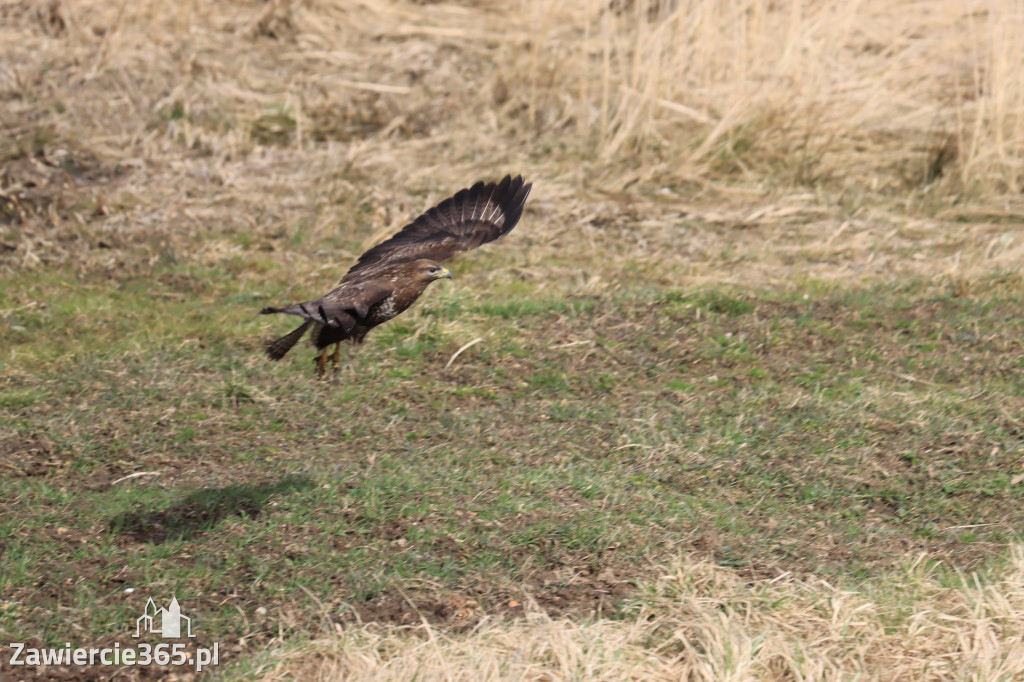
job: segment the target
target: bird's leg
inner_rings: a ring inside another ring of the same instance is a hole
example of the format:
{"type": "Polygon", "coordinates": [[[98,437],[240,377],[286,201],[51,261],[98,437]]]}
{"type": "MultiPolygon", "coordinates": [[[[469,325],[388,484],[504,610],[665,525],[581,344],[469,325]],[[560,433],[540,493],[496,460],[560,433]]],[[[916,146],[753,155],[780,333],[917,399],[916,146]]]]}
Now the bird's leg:
{"type": "Polygon", "coordinates": [[[316,360],[316,367],[317,377],[321,379],[324,377],[326,368],[326,362],[328,355],[329,346],[325,346],[321,351],[316,360]]]}
{"type": "Polygon", "coordinates": [[[335,376],[338,373],[340,356],[340,352],[341,342],[335,344],[334,351],[330,358],[335,376]]]}

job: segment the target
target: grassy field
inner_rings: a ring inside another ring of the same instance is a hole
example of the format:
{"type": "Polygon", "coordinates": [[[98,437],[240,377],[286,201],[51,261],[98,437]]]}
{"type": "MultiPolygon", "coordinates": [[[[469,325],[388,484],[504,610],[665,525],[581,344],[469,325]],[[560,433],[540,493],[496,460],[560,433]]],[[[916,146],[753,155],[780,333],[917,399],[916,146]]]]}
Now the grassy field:
{"type": "MultiPolygon", "coordinates": [[[[441,4],[371,1],[199,3],[0,2],[0,638],[43,646],[128,645],[147,598],[180,600],[204,647],[219,642],[227,679],[1020,679],[1024,674],[1024,295],[1021,181],[1024,132],[1024,12],[1011,2],[546,2],[441,4]],[[454,280],[433,285],[416,307],[373,333],[329,383],[313,379],[312,351],[302,346],[278,364],[261,356],[262,340],[288,331],[288,321],[257,316],[261,307],[321,295],[362,251],[459,187],[520,172],[535,184],[522,224],[505,240],[453,262],[454,280]]],[[[11,669],[7,647],[0,670],[19,679],[163,679],[169,668],[11,669]]]]}

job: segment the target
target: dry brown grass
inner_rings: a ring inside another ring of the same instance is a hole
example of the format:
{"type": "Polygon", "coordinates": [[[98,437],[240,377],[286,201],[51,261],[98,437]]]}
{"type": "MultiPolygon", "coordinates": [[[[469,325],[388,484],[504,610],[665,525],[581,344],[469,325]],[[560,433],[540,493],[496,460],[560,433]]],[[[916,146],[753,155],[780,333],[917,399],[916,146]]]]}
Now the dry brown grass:
{"type": "Polygon", "coordinates": [[[509,680],[806,680],[1012,680],[1024,677],[1024,551],[1017,547],[1001,579],[982,587],[973,576],[939,577],[939,571],[920,557],[894,578],[869,584],[862,593],[838,589],[823,581],[805,582],[784,577],[751,583],[720,567],[684,561],[665,572],[652,588],[654,593],[632,620],[582,623],[550,619],[535,608],[525,622],[484,622],[469,634],[450,635],[426,625],[404,629],[373,626],[341,630],[335,636],[276,652],[267,661],[244,671],[247,679],[278,680],[509,680]]]}
{"type": "Polygon", "coordinates": [[[631,158],[639,180],[659,176],[693,179],[699,183],[729,170],[763,185],[790,182],[833,185],[854,193],[886,186],[898,191],[943,178],[945,191],[1017,192],[1020,188],[1024,139],[1024,76],[1017,67],[1024,59],[1024,14],[1018,2],[888,2],[872,0],[851,3],[791,1],[766,3],[754,0],[653,2],[613,2],[622,12],[608,12],[605,3],[553,3],[560,13],[545,44],[569,49],[569,56],[553,74],[574,97],[576,128],[595,133],[600,159],[631,158]],[[572,33],[586,35],[582,43],[571,39],[572,33]]]}
{"type": "Polygon", "coordinates": [[[1020,218],[1021,96],[1020,54],[1024,20],[1011,3],[930,2],[904,3],[611,2],[427,3],[341,1],[205,3],[4,0],[0,5],[0,123],[3,127],[0,210],[15,217],[0,232],[0,261],[17,270],[43,263],[114,275],[170,259],[207,265],[230,263],[247,241],[277,250],[276,261],[319,264],[300,271],[298,289],[314,294],[362,247],[393,230],[418,209],[475,179],[521,171],[535,181],[529,229],[521,235],[513,274],[543,280],[551,293],[605,290],[636,266],[671,288],[720,283],[783,285],[805,278],[867,282],[911,273],[965,296],[983,271],[1020,267],[1024,249],[1008,224],[1020,218]],[[281,254],[280,235],[302,242],[281,254]]]}
{"type": "MultiPolygon", "coordinates": [[[[299,221],[312,220],[311,238],[327,236],[362,201],[384,234],[422,204],[424,187],[433,199],[479,177],[519,170],[538,180],[534,207],[565,228],[629,221],[644,213],[657,228],[636,257],[679,242],[665,239],[664,221],[682,217],[703,219],[721,233],[721,227],[767,227],[754,267],[775,272],[794,256],[772,250],[814,243],[825,273],[847,254],[857,262],[923,245],[924,258],[961,254],[962,258],[918,267],[931,273],[972,267],[996,254],[1013,266],[1022,254],[1002,238],[1002,223],[1020,218],[1024,125],[1024,12],[1018,3],[929,0],[918,2],[639,0],[447,4],[322,0],[206,4],[202,3],[3,0],[1,83],[4,102],[0,159],[33,159],[39,172],[100,166],[105,184],[87,197],[92,212],[52,213],[50,221],[92,222],[129,239],[170,230],[167,241],[219,225],[226,231],[295,230],[299,221]]],[[[9,211],[44,210],[39,178],[17,167],[3,184],[9,211]]],[[[25,265],[37,258],[82,253],[48,234],[5,237],[25,265]]],[[[873,262],[877,272],[892,272],[893,264],[873,262]]],[[[708,244],[709,261],[719,261],[716,244],[708,244]]]]}

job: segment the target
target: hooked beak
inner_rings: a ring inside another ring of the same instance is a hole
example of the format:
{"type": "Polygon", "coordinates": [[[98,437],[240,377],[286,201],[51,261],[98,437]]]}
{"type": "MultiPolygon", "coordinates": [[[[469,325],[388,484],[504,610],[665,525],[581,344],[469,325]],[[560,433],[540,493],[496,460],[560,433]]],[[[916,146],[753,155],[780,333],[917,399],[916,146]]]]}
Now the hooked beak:
{"type": "Polygon", "coordinates": [[[452,279],[452,275],[448,268],[442,266],[440,273],[435,276],[436,279],[445,278],[452,279]]]}

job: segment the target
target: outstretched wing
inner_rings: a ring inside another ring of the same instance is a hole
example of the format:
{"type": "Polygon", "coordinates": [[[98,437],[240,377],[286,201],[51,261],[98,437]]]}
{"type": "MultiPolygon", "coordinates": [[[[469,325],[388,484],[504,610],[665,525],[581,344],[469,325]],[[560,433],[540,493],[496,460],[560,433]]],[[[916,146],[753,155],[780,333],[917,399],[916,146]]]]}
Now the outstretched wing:
{"type": "Polygon", "coordinates": [[[497,183],[478,183],[457,193],[426,212],[388,239],[365,252],[343,278],[342,282],[368,279],[385,267],[396,263],[426,258],[442,262],[456,254],[473,249],[502,237],[513,229],[522,215],[524,204],[533,184],[526,184],[521,176],[512,177],[508,175],[497,183]]]}
{"type": "Polygon", "coordinates": [[[347,335],[355,326],[358,318],[365,318],[371,306],[383,300],[394,293],[394,289],[384,283],[370,282],[341,286],[318,300],[289,305],[282,308],[264,308],[260,314],[282,313],[293,314],[314,322],[333,327],[341,327],[347,335]]]}

